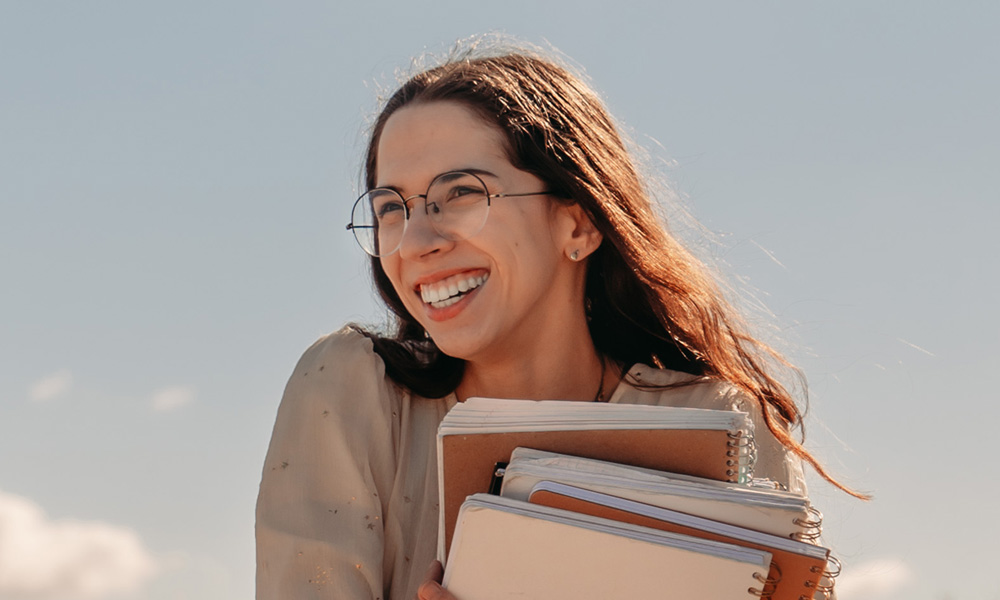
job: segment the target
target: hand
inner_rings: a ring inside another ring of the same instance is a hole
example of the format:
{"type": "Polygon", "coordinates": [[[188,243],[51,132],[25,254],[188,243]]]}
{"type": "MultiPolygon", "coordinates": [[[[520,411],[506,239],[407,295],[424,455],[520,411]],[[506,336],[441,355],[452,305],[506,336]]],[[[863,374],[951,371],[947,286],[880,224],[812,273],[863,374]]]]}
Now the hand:
{"type": "Polygon", "coordinates": [[[443,568],[440,562],[436,560],[431,563],[425,577],[425,580],[418,589],[417,600],[458,600],[455,596],[450,593],[440,585],[443,575],[443,568]]]}

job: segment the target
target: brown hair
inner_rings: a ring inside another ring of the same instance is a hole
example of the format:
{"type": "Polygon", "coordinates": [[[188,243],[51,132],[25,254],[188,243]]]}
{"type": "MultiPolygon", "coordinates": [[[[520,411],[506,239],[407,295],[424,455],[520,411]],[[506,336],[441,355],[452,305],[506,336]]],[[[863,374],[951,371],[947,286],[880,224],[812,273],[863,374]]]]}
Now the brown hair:
{"type": "MultiPolygon", "coordinates": [[[[749,333],[741,318],[727,302],[708,269],[666,230],[656,212],[621,136],[599,98],[581,79],[551,60],[526,52],[517,51],[494,56],[456,58],[411,77],[388,99],[373,125],[364,168],[367,187],[375,187],[377,151],[382,130],[393,113],[406,105],[436,101],[454,101],[466,105],[504,134],[509,161],[517,168],[539,177],[556,196],[583,207],[605,239],[589,258],[585,292],[590,311],[590,333],[599,352],[626,366],[642,363],[692,374],[692,381],[710,378],[726,381],[757,402],[769,430],[786,447],[814,467],[820,475],[849,494],[864,497],[836,481],[790,432],[803,418],[791,395],[774,374],[790,366],[777,353],[749,333]]],[[[440,352],[403,305],[376,258],[370,262],[378,292],[398,320],[392,338],[370,334],[392,380],[425,397],[441,397],[453,391],[461,381],[465,362],[440,352]]]]}

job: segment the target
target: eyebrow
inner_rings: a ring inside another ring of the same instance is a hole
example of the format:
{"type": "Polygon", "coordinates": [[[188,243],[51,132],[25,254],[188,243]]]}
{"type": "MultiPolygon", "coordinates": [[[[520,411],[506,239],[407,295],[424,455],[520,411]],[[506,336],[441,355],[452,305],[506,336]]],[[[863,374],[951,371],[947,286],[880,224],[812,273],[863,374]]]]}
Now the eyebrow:
{"type": "MultiPolygon", "coordinates": [[[[468,173],[479,176],[486,176],[494,179],[498,179],[498,176],[492,172],[483,169],[472,167],[454,169],[440,173],[433,178],[436,179],[442,175],[449,173],[461,172],[468,173]]],[[[368,191],[371,191],[377,189],[390,189],[402,196],[403,194],[400,187],[393,185],[381,185],[368,191]]]]}
{"type": "Polygon", "coordinates": [[[492,172],[482,169],[474,168],[470,167],[470,168],[457,169],[456,171],[460,171],[469,173],[480,176],[485,175],[496,179],[498,176],[492,172]]]}

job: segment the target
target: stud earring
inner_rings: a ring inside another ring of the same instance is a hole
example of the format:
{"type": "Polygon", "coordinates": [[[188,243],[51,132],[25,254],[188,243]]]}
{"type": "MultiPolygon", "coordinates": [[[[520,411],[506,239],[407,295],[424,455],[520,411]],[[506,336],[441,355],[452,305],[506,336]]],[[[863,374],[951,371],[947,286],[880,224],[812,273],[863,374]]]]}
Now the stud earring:
{"type": "Polygon", "coordinates": [[[571,260],[576,261],[579,259],[579,250],[577,249],[572,252],[569,257],[571,260]]]}

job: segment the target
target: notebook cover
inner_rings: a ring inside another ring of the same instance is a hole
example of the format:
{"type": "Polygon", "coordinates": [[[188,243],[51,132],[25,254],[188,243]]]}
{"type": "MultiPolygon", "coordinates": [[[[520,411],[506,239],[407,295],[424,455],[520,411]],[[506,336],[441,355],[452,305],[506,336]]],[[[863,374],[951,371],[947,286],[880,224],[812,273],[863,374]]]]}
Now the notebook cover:
{"type": "Polygon", "coordinates": [[[631,600],[751,599],[748,589],[758,583],[753,574],[763,571],[769,558],[766,552],[757,554],[758,564],[630,538],[615,534],[486,507],[466,507],[461,513],[453,555],[449,561],[443,584],[456,597],[472,600],[520,600],[526,598],[543,598],[547,600],[605,600],[609,598],[627,598],[631,600]]]}
{"type": "Polygon", "coordinates": [[[530,495],[529,502],[537,504],[638,525],[664,531],[735,544],[772,553],[772,564],[767,578],[778,583],[765,591],[772,591],[771,600],[799,600],[803,596],[810,598],[814,592],[828,561],[761,544],[750,542],[668,521],[662,520],[546,490],[539,490],[530,495]]]}
{"type": "Polygon", "coordinates": [[[728,430],[661,429],[637,430],[606,429],[594,430],[516,432],[444,435],[440,439],[443,483],[442,511],[444,522],[445,557],[449,549],[460,507],[468,495],[488,491],[496,462],[508,462],[511,454],[518,446],[692,475],[723,481],[734,481],[733,468],[727,464],[730,439],[728,430]]]}

